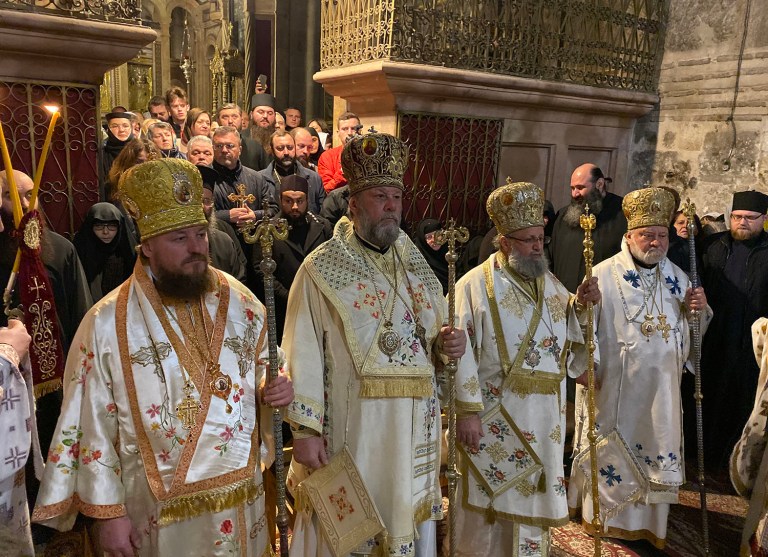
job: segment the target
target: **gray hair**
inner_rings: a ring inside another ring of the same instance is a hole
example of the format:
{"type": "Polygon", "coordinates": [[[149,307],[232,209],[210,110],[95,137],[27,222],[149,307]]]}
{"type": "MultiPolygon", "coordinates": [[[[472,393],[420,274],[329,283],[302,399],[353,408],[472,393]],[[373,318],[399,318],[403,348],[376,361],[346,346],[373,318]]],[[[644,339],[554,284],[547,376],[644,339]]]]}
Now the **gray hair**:
{"type": "Polygon", "coordinates": [[[166,129],[174,133],[173,127],[169,123],[163,122],[158,122],[151,125],[148,130],[149,132],[150,138],[154,136],[155,131],[161,129],[166,129]]]}
{"type": "Polygon", "coordinates": [[[209,147],[213,148],[212,141],[210,137],[202,135],[198,135],[192,137],[187,143],[187,148],[190,149],[193,143],[204,143],[209,147]]]}
{"type": "Polygon", "coordinates": [[[223,110],[229,110],[233,109],[238,111],[239,115],[242,116],[243,112],[241,108],[238,104],[232,103],[227,103],[222,106],[219,109],[217,113],[217,120],[223,110]]]}

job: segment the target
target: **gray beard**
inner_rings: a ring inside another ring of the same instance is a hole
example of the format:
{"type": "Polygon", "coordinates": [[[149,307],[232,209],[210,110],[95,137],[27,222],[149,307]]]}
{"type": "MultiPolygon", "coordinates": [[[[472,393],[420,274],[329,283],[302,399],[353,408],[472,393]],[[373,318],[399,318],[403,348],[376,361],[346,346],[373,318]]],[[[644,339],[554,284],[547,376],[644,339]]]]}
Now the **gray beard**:
{"type": "Polygon", "coordinates": [[[508,265],[515,271],[526,279],[534,279],[543,276],[549,267],[548,258],[544,252],[539,256],[523,256],[513,250],[507,256],[508,265]]]}
{"type": "Polygon", "coordinates": [[[366,219],[361,219],[354,225],[359,228],[358,233],[367,241],[381,248],[389,247],[395,243],[400,233],[400,227],[393,223],[384,225],[380,224],[376,225],[371,225],[366,219]]]}
{"type": "Polygon", "coordinates": [[[603,207],[603,198],[601,194],[595,186],[583,201],[577,201],[572,199],[570,203],[563,214],[562,218],[570,228],[580,228],[580,217],[584,212],[585,205],[589,204],[590,213],[597,216],[601,211],[603,207]]]}
{"type": "Polygon", "coordinates": [[[643,252],[633,244],[629,244],[630,254],[637,260],[646,265],[652,266],[656,265],[664,259],[667,253],[666,251],[653,253],[647,252],[643,252]]]}

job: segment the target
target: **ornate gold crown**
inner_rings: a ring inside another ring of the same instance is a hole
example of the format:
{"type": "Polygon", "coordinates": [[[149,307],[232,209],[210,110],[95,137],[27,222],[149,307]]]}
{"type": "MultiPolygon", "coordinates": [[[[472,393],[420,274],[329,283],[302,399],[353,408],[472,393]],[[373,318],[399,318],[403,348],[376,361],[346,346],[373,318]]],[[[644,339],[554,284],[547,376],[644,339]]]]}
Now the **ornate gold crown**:
{"type": "Polygon", "coordinates": [[[622,204],[623,212],[628,222],[628,230],[650,226],[657,226],[670,227],[673,213],[675,209],[675,199],[672,193],[664,188],[656,187],[649,187],[643,189],[632,191],[624,197],[622,204]]]}
{"type": "Polygon", "coordinates": [[[192,226],[207,224],[202,205],[202,178],[196,167],[186,160],[165,158],[158,160],[146,162],[133,167],[124,173],[119,182],[119,197],[128,212],[137,223],[142,241],[157,235],[192,226]]]}
{"type": "Polygon", "coordinates": [[[408,148],[406,144],[392,135],[376,132],[373,128],[366,136],[355,136],[345,146],[341,155],[341,162],[343,173],[348,182],[350,196],[367,188],[387,186],[404,189],[403,178],[407,164],[408,148]]]}
{"type": "Polygon", "coordinates": [[[544,226],[543,212],[544,202],[544,195],[542,190],[534,184],[526,182],[514,182],[507,176],[506,184],[495,189],[490,195],[486,204],[487,211],[493,222],[499,234],[505,235],[518,230],[535,226],[544,226]]]}

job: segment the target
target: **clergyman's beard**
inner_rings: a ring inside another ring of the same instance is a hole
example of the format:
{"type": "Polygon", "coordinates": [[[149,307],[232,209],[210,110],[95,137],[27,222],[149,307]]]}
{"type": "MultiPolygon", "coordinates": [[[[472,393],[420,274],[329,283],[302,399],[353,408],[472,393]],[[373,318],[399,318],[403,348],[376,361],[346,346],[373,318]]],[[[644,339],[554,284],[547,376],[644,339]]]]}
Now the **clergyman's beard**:
{"type": "Polygon", "coordinates": [[[507,262],[512,269],[527,279],[533,279],[543,276],[549,267],[549,263],[545,253],[525,256],[512,249],[507,256],[507,262]]]}
{"type": "MultiPolygon", "coordinates": [[[[193,273],[189,274],[170,271],[162,266],[155,270],[155,285],[158,291],[162,294],[176,298],[191,299],[198,298],[207,292],[212,291],[214,287],[214,276],[210,269],[207,265],[205,270],[199,273],[193,273]]],[[[204,261],[208,263],[208,256],[192,256],[186,261],[204,261]]]]}
{"type": "Polygon", "coordinates": [[[275,130],[275,126],[271,125],[266,128],[261,127],[253,123],[250,127],[251,138],[260,143],[269,156],[272,154],[270,143],[271,137],[275,130]]]}
{"type": "Polygon", "coordinates": [[[741,229],[731,229],[731,235],[735,240],[740,241],[744,241],[752,239],[756,237],[761,233],[760,228],[756,231],[741,229]]]}
{"type": "Polygon", "coordinates": [[[603,207],[603,198],[601,192],[594,186],[587,196],[581,200],[572,199],[570,203],[567,207],[562,217],[566,224],[572,228],[580,228],[580,216],[584,213],[585,205],[588,204],[591,214],[598,215],[601,211],[603,207]]]}
{"type": "Polygon", "coordinates": [[[399,236],[400,232],[399,224],[399,220],[394,213],[392,215],[395,220],[383,220],[376,224],[372,224],[366,216],[355,220],[355,226],[358,227],[358,232],[364,239],[381,248],[385,248],[393,245],[399,236]]]}
{"type": "Polygon", "coordinates": [[[667,254],[667,249],[650,248],[648,251],[644,252],[636,245],[634,243],[628,242],[628,246],[631,254],[635,259],[648,266],[653,266],[657,264],[665,258],[667,254]]]}

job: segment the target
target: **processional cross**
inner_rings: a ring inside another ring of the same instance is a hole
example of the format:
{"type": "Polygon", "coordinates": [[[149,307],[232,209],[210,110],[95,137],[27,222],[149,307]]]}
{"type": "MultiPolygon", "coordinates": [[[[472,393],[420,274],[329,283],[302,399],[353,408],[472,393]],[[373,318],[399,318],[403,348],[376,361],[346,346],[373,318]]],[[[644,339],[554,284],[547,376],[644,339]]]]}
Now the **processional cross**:
{"type": "Polygon", "coordinates": [[[253,203],[256,199],[253,194],[246,194],[246,187],[243,183],[236,185],[237,193],[231,193],[228,195],[228,199],[233,202],[238,203],[238,208],[246,208],[246,203],[253,203]]]}

